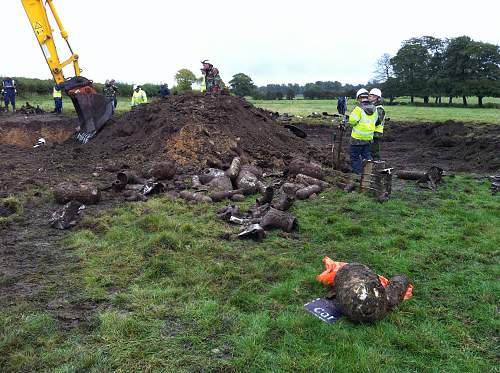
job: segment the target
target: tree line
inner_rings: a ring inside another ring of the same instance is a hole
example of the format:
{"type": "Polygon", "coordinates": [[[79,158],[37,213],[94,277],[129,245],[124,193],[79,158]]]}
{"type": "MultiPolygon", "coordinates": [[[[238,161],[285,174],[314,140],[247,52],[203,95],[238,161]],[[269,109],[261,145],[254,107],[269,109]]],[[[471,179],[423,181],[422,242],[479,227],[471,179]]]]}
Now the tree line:
{"type": "MultiPolygon", "coordinates": [[[[12,77],[15,81],[18,94],[23,97],[27,97],[33,95],[43,95],[52,94],[54,85],[54,79],[42,79],[19,77],[12,77]]],[[[128,97],[132,95],[133,89],[133,85],[128,83],[120,82],[116,82],[115,85],[117,86],[119,95],[128,97]]],[[[146,83],[141,86],[149,96],[157,96],[159,93],[160,85],[158,84],[146,83]]],[[[98,92],[102,92],[104,85],[103,83],[97,83],[95,81],[93,85],[98,92]]],[[[0,83],[3,78],[4,77],[0,77],[0,83]]]]}
{"type": "Polygon", "coordinates": [[[391,104],[396,97],[409,96],[412,104],[416,96],[423,98],[424,104],[429,104],[431,97],[434,97],[435,104],[441,104],[441,97],[448,97],[448,105],[453,104],[453,98],[461,97],[463,105],[468,105],[467,97],[474,96],[478,97],[478,106],[483,107],[483,97],[500,97],[500,49],[498,45],[476,41],[467,36],[453,38],[441,39],[430,36],[424,36],[403,41],[401,47],[393,58],[388,54],[384,54],[376,63],[375,77],[365,85],[342,84],[338,81],[319,81],[301,86],[293,83],[285,84],[270,84],[259,87],[255,86],[250,77],[242,73],[236,74],[229,83],[234,93],[241,96],[251,96],[256,99],[293,99],[299,93],[307,99],[333,99],[340,96],[354,97],[356,91],[363,86],[369,88],[380,87],[391,104]]]}
{"type": "Polygon", "coordinates": [[[384,94],[390,101],[399,96],[409,96],[412,103],[415,97],[421,97],[426,104],[433,96],[436,103],[441,103],[441,97],[448,97],[448,103],[452,104],[454,97],[461,97],[464,106],[468,104],[467,97],[474,96],[478,97],[478,106],[483,106],[483,97],[500,97],[500,46],[492,44],[476,41],[467,36],[445,39],[441,39],[430,36],[425,36],[418,38],[414,38],[404,41],[395,56],[385,54],[377,61],[375,78],[372,84],[380,84],[384,94]]]}

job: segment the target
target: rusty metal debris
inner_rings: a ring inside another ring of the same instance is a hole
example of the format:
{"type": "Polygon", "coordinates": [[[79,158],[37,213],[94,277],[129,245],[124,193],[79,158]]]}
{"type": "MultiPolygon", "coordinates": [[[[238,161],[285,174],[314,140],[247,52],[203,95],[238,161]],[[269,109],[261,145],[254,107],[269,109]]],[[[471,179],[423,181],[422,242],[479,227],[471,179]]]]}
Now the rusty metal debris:
{"type": "Polygon", "coordinates": [[[363,163],[363,168],[360,183],[360,188],[361,192],[368,192],[374,195],[379,202],[383,202],[388,200],[392,191],[392,168],[386,168],[385,161],[377,161],[365,160],[363,163]]]}
{"type": "Polygon", "coordinates": [[[26,102],[19,110],[20,113],[26,115],[33,115],[44,114],[45,112],[38,104],[36,107],[31,105],[29,102],[26,102]]]}
{"type": "Polygon", "coordinates": [[[435,192],[438,186],[442,181],[443,176],[444,172],[441,168],[435,166],[431,166],[427,171],[417,170],[401,170],[397,171],[398,178],[408,180],[416,180],[419,185],[426,188],[430,189],[435,192]]]}
{"type": "Polygon", "coordinates": [[[53,213],[49,222],[52,227],[56,229],[63,230],[70,228],[76,225],[78,220],[80,219],[82,213],[85,208],[85,205],[77,201],[73,200],[68,202],[65,206],[58,210],[53,213]]]}
{"type": "Polygon", "coordinates": [[[492,184],[490,188],[492,195],[496,195],[499,192],[500,188],[500,175],[495,175],[497,176],[490,176],[489,178],[492,184]]]}

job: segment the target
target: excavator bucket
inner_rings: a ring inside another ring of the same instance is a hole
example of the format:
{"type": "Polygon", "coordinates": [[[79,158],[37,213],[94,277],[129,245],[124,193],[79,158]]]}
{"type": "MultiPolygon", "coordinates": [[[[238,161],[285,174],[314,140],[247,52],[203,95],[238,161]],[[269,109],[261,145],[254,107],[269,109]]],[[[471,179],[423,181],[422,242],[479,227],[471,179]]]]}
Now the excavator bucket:
{"type": "Polygon", "coordinates": [[[80,122],[80,131],[77,135],[77,138],[80,142],[85,143],[89,141],[106,123],[113,116],[113,101],[106,98],[102,95],[97,93],[75,93],[70,95],[80,122]]]}
{"type": "Polygon", "coordinates": [[[112,116],[114,111],[113,101],[97,93],[96,89],[92,86],[93,82],[85,77],[77,76],[66,80],[66,81],[58,86],[64,89],[72,101],[78,116],[80,124],[80,130],[76,136],[77,140],[84,144],[96,135],[112,116]]]}

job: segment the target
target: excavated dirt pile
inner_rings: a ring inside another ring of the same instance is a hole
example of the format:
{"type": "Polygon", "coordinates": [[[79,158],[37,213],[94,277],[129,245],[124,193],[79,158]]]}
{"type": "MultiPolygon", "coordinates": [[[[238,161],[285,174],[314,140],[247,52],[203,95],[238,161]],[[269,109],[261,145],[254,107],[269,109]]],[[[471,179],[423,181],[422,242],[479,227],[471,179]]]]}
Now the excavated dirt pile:
{"type": "Polygon", "coordinates": [[[198,94],[185,94],[169,97],[168,99],[138,107],[107,125],[89,145],[96,153],[100,150],[117,154],[140,154],[149,159],[167,158],[175,161],[182,166],[191,166],[198,169],[208,166],[217,166],[228,165],[235,156],[240,156],[245,162],[252,162],[263,168],[282,168],[290,160],[296,156],[318,158],[318,151],[307,142],[294,136],[291,132],[277,125],[264,110],[255,108],[243,99],[227,96],[206,96],[198,94]]]}

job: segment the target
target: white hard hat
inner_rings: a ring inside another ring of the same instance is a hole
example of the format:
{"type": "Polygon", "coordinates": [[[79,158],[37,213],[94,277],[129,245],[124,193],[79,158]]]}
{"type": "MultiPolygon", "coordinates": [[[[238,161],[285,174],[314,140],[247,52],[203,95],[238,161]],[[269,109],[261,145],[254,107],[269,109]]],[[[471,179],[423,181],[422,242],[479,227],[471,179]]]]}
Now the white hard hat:
{"type": "Polygon", "coordinates": [[[368,96],[369,94],[369,92],[364,88],[360,89],[359,89],[356,94],[356,98],[358,98],[362,95],[364,95],[368,96]]]}
{"type": "Polygon", "coordinates": [[[374,95],[380,97],[382,97],[382,93],[380,89],[376,88],[372,88],[374,89],[371,89],[369,93],[370,95],[374,95]]]}

